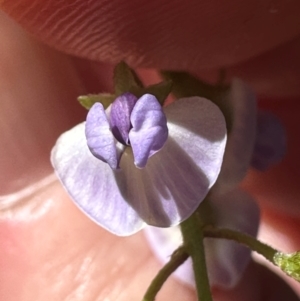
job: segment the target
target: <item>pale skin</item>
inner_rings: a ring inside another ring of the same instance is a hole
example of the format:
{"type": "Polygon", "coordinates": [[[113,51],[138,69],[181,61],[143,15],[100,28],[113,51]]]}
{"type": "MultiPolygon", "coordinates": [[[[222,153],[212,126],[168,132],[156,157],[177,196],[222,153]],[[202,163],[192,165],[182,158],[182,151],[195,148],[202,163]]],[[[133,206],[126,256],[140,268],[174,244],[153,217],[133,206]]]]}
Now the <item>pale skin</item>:
{"type": "MultiPolygon", "coordinates": [[[[46,46],[25,31],[3,13],[0,14],[0,140],[0,250],[0,299],[17,301],[46,300],[118,300],[141,300],[148,285],[161,266],[149,249],[142,233],[126,238],[115,237],[92,222],[76,208],[53,175],[49,160],[49,152],[59,134],[85,119],[86,111],[77,104],[76,97],[84,93],[111,91],[111,79],[113,64],[120,59],[118,52],[97,53],[97,47],[87,44],[93,51],[84,55],[96,54],[93,58],[99,61],[74,58],[70,53],[81,55],[73,42],[84,38],[90,32],[86,28],[72,38],[56,39],[59,30],[49,34],[54,27],[52,23],[43,27],[32,26],[33,19],[22,15],[29,7],[35,16],[35,10],[50,20],[62,17],[54,14],[59,7],[44,4],[42,11],[38,1],[31,2],[21,1],[12,10],[9,2],[2,1],[3,8],[35,35],[46,40],[51,46],[46,46]],[[66,50],[68,55],[54,49],[66,50]],[[24,192],[25,187],[32,187],[24,192]]],[[[154,50],[152,42],[157,38],[151,30],[144,41],[145,31],[151,25],[148,8],[128,20],[122,20],[125,36],[114,35],[114,22],[102,23],[103,29],[116,45],[126,49],[126,59],[137,67],[168,68],[182,68],[182,61],[187,69],[207,79],[213,80],[217,78],[219,67],[228,66],[229,76],[238,76],[251,84],[258,94],[262,95],[260,105],[275,112],[286,126],[288,135],[288,154],[283,162],[266,173],[250,172],[242,185],[258,199],[262,209],[262,225],[260,237],[284,251],[300,250],[299,217],[300,208],[299,175],[299,159],[298,118],[300,90],[300,25],[298,21],[300,6],[297,1],[277,1],[275,7],[253,5],[253,1],[249,0],[238,6],[236,1],[231,1],[226,4],[206,4],[207,18],[193,19],[199,28],[199,35],[206,43],[194,43],[194,51],[200,54],[195,64],[192,56],[184,56],[183,35],[178,31],[178,38],[171,37],[165,47],[166,53],[174,51],[178,59],[171,62],[161,53],[154,50]],[[226,36],[226,30],[218,37],[214,36],[224,27],[224,22],[232,25],[226,36]],[[134,21],[140,24],[143,13],[148,19],[139,28],[134,21]],[[239,47],[233,47],[232,36],[239,40],[239,47]],[[209,17],[214,11],[218,15],[213,20],[209,17]],[[265,30],[265,34],[260,40],[256,40],[265,30]],[[280,30],[273,24],[280,23],[280,30]]],[[[266,268],[252,262],[239,285],[231,291],[213,290],[215,301],[240,300],[246,301],[299,300],[285,283],[266,268]]],[[[171,278],[158,296],[157,300],[195,300],[195,292],[171,278]]],[[[155,71],[140,71],[147,83],[158,80],[155,71]]],[[[176,9],[190,9],[186,1],[178,1],[176,9]]],[[[168,20],[169,9],[157,11],[162,19],[168,20]]],[[[300,294],[300,285],[290,281],[293,288],[300,294]]],[[[93,10],[101,16],[103,7],[99,5],[93,10]]],[[[60,5],[73,6],[67,1],[59,1],[60,5]]],[[[191,23],[183,23],[182,28],[188,30],[191,23]]],[[[193,1],[189,1],[191,11],[195,10],[193,1]]],[[[81,22],[74,22],[76,27],[81,22]]]]}

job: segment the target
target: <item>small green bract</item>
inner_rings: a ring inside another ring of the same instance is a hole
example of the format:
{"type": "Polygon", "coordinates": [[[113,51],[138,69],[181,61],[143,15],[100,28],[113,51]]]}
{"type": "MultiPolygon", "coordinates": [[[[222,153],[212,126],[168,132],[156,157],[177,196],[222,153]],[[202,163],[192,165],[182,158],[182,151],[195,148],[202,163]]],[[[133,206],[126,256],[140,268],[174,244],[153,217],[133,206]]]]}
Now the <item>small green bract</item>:
{"type": "Polygon", "coordinates": [[[277,252],[274,256],[274,263],[279,267],[287,274],[292,277],[296,280],[300,282],[300,252],[290,253],[292,254],[286,254],[279,252],[277,252]]]}

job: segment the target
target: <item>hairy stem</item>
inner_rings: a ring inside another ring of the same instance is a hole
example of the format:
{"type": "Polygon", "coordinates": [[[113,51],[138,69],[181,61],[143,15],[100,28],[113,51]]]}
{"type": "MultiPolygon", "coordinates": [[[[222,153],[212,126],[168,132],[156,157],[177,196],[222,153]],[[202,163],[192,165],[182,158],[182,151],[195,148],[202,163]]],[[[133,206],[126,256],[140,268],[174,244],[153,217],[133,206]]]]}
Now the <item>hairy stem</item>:
{"type": "Polygon", "coordinates": [[[216,238],[222,238],[236,241],[237,242],[245,245],[251,249],[252,250],[260,254],[273,263],[274,263],[274,256],[278,251],[271,247],[259,241],[255,238],[246,234],[236,231],[228,229],[221,229],[215,228],[211,226],[207,226],[204,230],[204,235],[205,237],[216,238]]]}
{"type": "Polygon", "coordinates": [[[212,297],[210,288],[205,258],[204,245],[203,241],[204,237],[203,228],[204,224],[202,225],[196,211],[193,215],[181,224],[181,229],[184,241],[184,244],[188,252],[191,257],[193,262],[193,266],[195,277],[196,286],[198,297],[198,301],[212,301],[212,297]]]}

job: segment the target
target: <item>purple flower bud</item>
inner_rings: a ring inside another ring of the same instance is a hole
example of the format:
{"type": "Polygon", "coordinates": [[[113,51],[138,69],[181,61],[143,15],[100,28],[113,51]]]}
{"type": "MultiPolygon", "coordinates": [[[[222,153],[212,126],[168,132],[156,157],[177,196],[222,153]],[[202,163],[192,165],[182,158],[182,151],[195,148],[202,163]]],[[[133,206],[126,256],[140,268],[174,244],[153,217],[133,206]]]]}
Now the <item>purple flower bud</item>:
{"type": "Polygon", "coordinates": [[[125,146],[131,146],[134,156],[134,164],[139,168],[145,167],[149,158],[162,148],[166,141],[168,136],[167,120],[161,106],[153,95],[147,94],[138,99],[132,93],[125,93],[117,98],[113,103],[110,108],[109,118],[108,119],[102,105],[97,103],[91,108],[87,116],[86,125],[86,131],[87,143],[92,154],[99,159],[107,163],[114,169],[118,168],[120,159],[124,148],[120,148],[114,138],[125,146]]]}
{"type": "Polygon", "coordinates": [[[138,100],[136,96],[130,93],[125,93],[118,97],[117,97],[115,101],[111,104],[110,119],[111,129],[113,134],[118,141],[125,145],[129,145],[129,132],[132,127],[130,119],[131,113],[137,101],[138,100]]]}
{"type": "Polygon", "coordinates": [[[110,125],[103,106],[99,103],[95,103],[89,111],[87,117],[86,122],[85,133],[87,141],[87,144],[92,154],[97,158],[108,164],[112,169],[116,169],[118,166],[119,157],[114,137],[110,129],[110,125]]]}
{"type": "Polygon", "coordinates": [[[264,111],[259,111],[257,117],[257,126],[255,144],[251,162],[251,166],[261,171],[265,171],[266,170],[273,165],[280,162],[284,156],[286,152],[286,134],[283,126],[279,120],[275,115],[270,112],[264,111]]]}
{"type": "Polygon", "coordinates": [[[153,95],[145,94],[138,101],[131,114],[131,122],[133,127],[129,134],[130,141],[134,156],[134,162],[137,167],[141,168],[145,167],[148,159],[150,157],[160,150],[164,145],[168,137],[167,120],[161,106],[153,95]]]}

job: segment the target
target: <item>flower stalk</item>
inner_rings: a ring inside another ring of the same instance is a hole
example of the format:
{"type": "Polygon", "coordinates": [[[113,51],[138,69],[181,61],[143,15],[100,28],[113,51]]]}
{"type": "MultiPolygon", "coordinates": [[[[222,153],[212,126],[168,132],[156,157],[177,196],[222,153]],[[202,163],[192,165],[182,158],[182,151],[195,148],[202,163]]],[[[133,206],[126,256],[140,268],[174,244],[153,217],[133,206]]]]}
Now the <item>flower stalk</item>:
{"type": "Polygon", "coordinates": [[[221,238],[226,239],[233,240],[250,248],[251,250],[256,252],[263,256],[272,263],[279,268],[289,276],[296,280],[296,281],[300,282],[300,251],[289,254],[285,254],[261,242],[255,238],[243,233],[236,231],[228,229],[218,229],[211,226],[207,226],[204,230],[204,237],[217,238],[221,238]]]}
{"type": "Polygon", "coordinates": [[[193,266],[195,277],[196,286],[198,297],[198,301],[212,301],[212,297],[209,282],[205,258],[204,245],[203,241],[204,237],[204,229],[205,223],[202,223],[197,211],[193,215],[181,224],[181,231],[183,236],[184,244],[188,252],[191,257],[193,262],[193,266]]]}
{"type": "Polygon", "coordinates": [[[204,235],[205,237],[216,238],[222,238],[236,241],[237,242],[246,245],[247,247],[263,256],[271,262],[274,263],[274,258],[275,254],[279,251],[259,241],[255,238],[249,235],[236,231],[229,229],[221,229],[215,228],[211,226],[207,226],[204,230],[204,235]]]}

